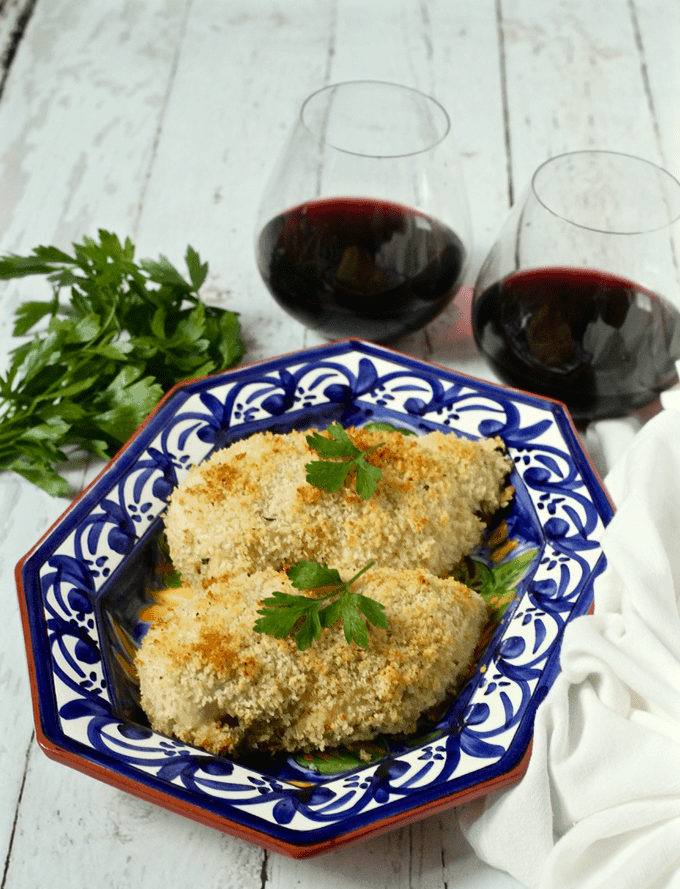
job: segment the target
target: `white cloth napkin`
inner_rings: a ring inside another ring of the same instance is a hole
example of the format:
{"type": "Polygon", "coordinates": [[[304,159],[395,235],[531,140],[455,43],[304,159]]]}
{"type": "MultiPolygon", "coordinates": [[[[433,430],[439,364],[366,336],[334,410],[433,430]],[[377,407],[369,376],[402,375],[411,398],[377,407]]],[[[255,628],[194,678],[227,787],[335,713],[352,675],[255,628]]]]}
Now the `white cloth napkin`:
{"type": "MultiPolygon", "coordinates": [[[[459,811],[460,826],[479,857],[532,889],[653,889],[680,885],[680,411],[668,408],[654,417],[637,434],[604,481],[618,511],[604,534],[603,545],[609,566],[596,582],[594,613],[572,621],[565,633],[561,654],[561,673],[536,715],[533,749],[527,773],[516,786],[463,806],[459,811]]],[[[666,408],[680,405],[668,398],[666,408]]]]}

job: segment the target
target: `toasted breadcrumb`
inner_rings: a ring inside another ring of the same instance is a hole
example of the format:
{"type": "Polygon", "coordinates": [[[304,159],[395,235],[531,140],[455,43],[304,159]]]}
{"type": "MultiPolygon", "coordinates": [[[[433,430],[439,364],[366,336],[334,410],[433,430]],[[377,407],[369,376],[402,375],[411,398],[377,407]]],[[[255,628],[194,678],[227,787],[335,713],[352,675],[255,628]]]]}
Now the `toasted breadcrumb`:
{"type": "Polygon", "coordinates": [[[452,578],[441,579],[424,570],[372,569],[356,581],[353,590],[383,603],[390,618],[387,631],[371,626],[368,648],[346,643],[341,623],[325,630],[311,648],[299,652],[294,638],[278,639],[252,631],[260,601],[278,590],[296,594],[286,574],[271,569],[215,581],[193,598],[183,600],[168,616],[151,627],[136,658],[141,690],[141,701],[154,729],[218,754],[237,754],[242,748],[293,751],[324,748],[373,738],[380,733],[413,733],[420,713],[443,700],[469,668],[487,614],[483,598],[452,578]]]}
{"type": "Polygon", "coordinates": [[[395,433],[348,429],[351,440],[363,450],[382,443],[367,459],[383,469],[377,491],[366,501],[357,494],[352,472],[340,490],[331,494],[307,483],[305,464],[320,458],[306,443],[307,432],[256,434],[233,444],[192,469],[172,495],[165,521],[171,558],[187,586],[175,607],[150,628],[136,657],[143,706],[153,728],[215,753],[236,754],[244,749],[303,751],[374,739],[379,733],[411,733],[422,713],[443,700],[468,670],[487,615],[482,597],[446,575],[482,539],[486,518],[511,500],[514,490],[506,484],[510,463],[500,439],[467,440],[438,432],[412,438],[395,433]],[[371,561],[377,562],[351,589],[384,603],[389,629],[370,628],[368,649],[346,642],[341,622],[325,630],[309,649],[299,651],[294,637],[279,639],[253,631],[261,601],[276,591],[295,592],[284,570],[302,559],[324,563],[349,578],[371,561]]]}
{"type": "Polygon", "coordinates": [[[482,539],[486,516],[511,500],[512,490],[505,485],[510,466],[501,439],[468,440],[436,431],[422,436],[405,436],[401,433],[348,429],[351,440],[363,450],[381,442],[385,443],[367,458],[383,472],[377,491],[365,501],[356,493],[353,471],[339,492],[327,493],[306,482],[305,464],[319,458],[306,442],[306,432],[255,434],[213,454],[207,461],[194,467],[172,495],[166,517],[166,532],[173,563],[189,584],[227,574],[284,568],[302,559],[322,561],[342,572],[354,573],[372,559],[392,568],[424,568],[437,575],[444,575],[482,539]]]}

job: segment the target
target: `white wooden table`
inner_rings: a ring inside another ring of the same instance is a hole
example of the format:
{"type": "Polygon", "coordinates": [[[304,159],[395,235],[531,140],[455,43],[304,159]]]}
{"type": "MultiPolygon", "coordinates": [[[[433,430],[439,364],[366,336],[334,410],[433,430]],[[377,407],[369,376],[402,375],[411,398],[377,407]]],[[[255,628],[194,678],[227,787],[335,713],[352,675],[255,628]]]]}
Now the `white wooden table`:
{"type": "MultiPolygon", "coordinates": [[[[206,297],[239,312],[250,361],[316,344],[321,340],[286,316],[266,293],[253,260],[253,229],[258,201],[275,155],[305,95],[325,84],[350,79],[381,79],[413,85],[438,98],[451,113],[470,197],[476,243],[471,281],[508,210],[540,161],[564,151],[596,146],[637,154],[680,174],[680,2],[674,0],[348,0],[21,0],[0,0],[0,253],[24,253],[41,243],[65,247],[102,227],[132,238],[142,258],[163,252],[180,265],[188,242],[210,263],[206,297]]],[[[0,631],[0,889],[27,887],[255,887],[390,887],[480,889],[520,886],[515,880],[479,861],[461,834],[455,810],[356,846],[303,862],[288,860],[168,813],[48,760],[35,744],[27,672],[13,577],[15,564],[66,507],[15,476],[0,473],[0,574],[4,609],[0,631]]],[[[461,309],[455,304],[428,328],[396,345],[404,352],[491,379],[470,338],[451,332],[461,309]]],[[[651,411],[620,421],[608,421],[583,430],[583,439],[602,475],[651,411]]],[[[38,284],[26,279],[0,285],[0,363],[11,347],[12,315],[19,302],[36,297],[38,284]]],[[[74,465],[71,473],[74,495],[99,467],[74,465]]]]}

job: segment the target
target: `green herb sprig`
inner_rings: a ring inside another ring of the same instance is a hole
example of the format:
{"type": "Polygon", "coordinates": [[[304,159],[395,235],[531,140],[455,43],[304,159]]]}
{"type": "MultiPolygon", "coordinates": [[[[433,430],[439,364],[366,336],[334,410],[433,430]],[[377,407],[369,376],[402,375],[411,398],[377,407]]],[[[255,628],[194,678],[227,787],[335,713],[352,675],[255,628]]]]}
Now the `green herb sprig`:
{"type": "Polygon", "coordinates": [[[53,287],[52,299],[22,303],[16,313],[14,336],[23,337],[40,321],[47,321],[45,329],[12,351],[9,369],[0,379],[0,470],[13,470],[54,496],[68,496],[68,483],[57,470],[74,447],[107,459],[121,446],[168,390],[177,382],[223,370],[239,362],[245,351],[236,314],[230,311],[206,305],[197,293],[207,277],[208,267],[190,245],[186,250],[187,280],[162,254],[159,260],[134,260],[135,247],[128,238],[123,245],[116,235],[99,229],[99,241],[85,237],[82,244],[73,244],[74,256],[54,247],[39,246],[28,256],[7,255],[0,257],[0,280],[42,274],[53,287]],[[65,287],[70,290],[70,301],[58,299],[65,287]]]}
{"type": "Polygon", "coordinates": [[[343,427],[338,423],[331,423],[327,429],[331,439],[317,432],[305,437],[308,444],[323,459],[305,464],[306,479],[310,484],[330,492],[339,490],[352,469],[356,469],[356,491],[364,499],[368,499],[376,490],[378,481],[382,478],[382,470],[366,461],[367,456],[383,445],[383,441],[363,451],[353,444],[343,427]]]}
{"type": "Polygon", "coordinates": [[[279,640],[293,633],[299,650],[307,649],[320,637],[322,628],[329,628],[342,618],[345,638],[348,643],[355,642],[365,649],[368,645],[368,623],[386,630],[387,622],[383,605],[368,597],[350,592],[350,586],[375,563],[371,561],[349,581],[343,581],[337,571],[315,561],[300,561],[286,572],[293,586],[300,590],[310,590],[322,587],[334,587],[328,593],[317,598],[275,591],[272,596],[263,600],[262,607],[257,613],[263,616],[256,621],[254,628],[256,632],[272,635],[279,640]]]}

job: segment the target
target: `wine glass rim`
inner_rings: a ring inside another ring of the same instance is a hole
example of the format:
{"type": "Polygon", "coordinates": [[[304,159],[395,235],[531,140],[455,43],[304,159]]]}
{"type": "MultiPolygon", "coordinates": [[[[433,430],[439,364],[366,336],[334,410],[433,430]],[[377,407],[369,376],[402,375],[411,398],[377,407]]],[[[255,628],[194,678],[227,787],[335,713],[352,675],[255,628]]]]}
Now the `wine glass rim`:
{"type": "Polygon", "coordinates": [[[613,232],[611,230],[582,224],[571,219],[555,210],[540,197],[537,187],[537,179],[543,170],[548,166],[564,159],[581,155],[606,155],[634,160],[648,167],[654,168],[676,186],[680,195],[680,180],[666,169],[654,162],[629,153],[605,149],[584,149],[574,151],[564,152],[547,159],[536,168],[531,180],[531,189],[538,202],[552,215],[563,220],[574,227],[605,234],[630,235],[637,235],[656,232],[668,228],[680,220],[680,205],[675,216],[658,226],[613,232]]]}
{"type": "Polygon", "coordinates": [[[451,131],[451,122],[449,114],[441,103],[432,96],[416,88],[395,82],[369,79],[358,79],[341,81],[329,84],[318,89],[307,96],[300,109],[299,120],[302,127],[316,140],[341,153],[361,157],[368,157],[377,159],[386,158],[392,159],[416,156],[430,151],[445,140],[451,131]],[[362,85],[394,88],[401,91],[414,93],[436,108],[443,117],[445,124],[443,132],[438,138],[425,146],[416,150],[386,154],[374,154],[347,149],[328,141],[312,129],[305,120],[305,111],[311,102],[323,93],[345,87],[362,85]]]}

